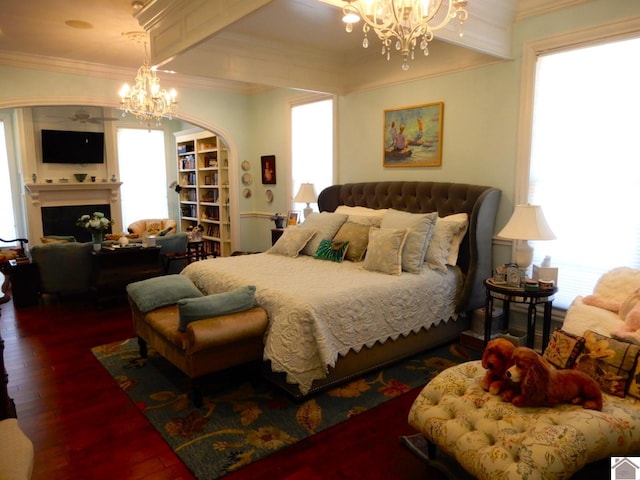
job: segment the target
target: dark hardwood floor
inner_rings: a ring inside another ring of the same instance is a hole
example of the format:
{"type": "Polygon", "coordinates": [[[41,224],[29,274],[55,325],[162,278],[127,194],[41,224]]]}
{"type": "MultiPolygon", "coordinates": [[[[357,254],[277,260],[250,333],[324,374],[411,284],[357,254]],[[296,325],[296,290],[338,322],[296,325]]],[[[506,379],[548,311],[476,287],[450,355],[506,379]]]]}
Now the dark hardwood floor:
{"type": "Polygon", "coordinates": [[[15,309],[12,302],[1,305],[0,328],[5,344],[5,363],[9,378],[9,394],[15,401],[19,422],[23,430],[33,442],[35,451],[34,480],[75,479],[190,479],[195,478],[154,429],[137,410],[89,351],[91,347],[132,337],[127,304],[99,310],[81,299],[54,301],[45,298],[45,305],[15,309]]]}
{"type": "MultiPolygon", "coordinates": [[[[15,401],[20,425],[34,443],[35,453],[34,480],[87,480],[190,479],[195,478],[91,354],[90,347],[133,337],[128,307],[125,303],[97,311],[87,299],[59,300],[46,298],[39,306],[14,309],[12,301],[1,305],[0,328],[5,344],[5,362],[9,377],[9,394],[15,401]]],[[[440,474],[430,469],[399,444],[399,435],[414,433],[405,420],[416,393],[410,392],[401,401],[384,404],[382,409],[368,412],[229,475],[229,479],[368,479],[443,479],[440,474]]]]}

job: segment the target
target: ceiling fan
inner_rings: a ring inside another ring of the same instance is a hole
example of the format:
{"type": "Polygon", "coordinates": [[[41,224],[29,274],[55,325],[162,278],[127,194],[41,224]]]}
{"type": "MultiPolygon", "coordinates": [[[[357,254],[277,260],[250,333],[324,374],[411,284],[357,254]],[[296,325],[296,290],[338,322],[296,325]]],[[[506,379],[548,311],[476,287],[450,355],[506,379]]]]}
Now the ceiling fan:
{"type": "Polygon", "coordinates": [[[74,122],[85,123],[101,124],[105,121],[118,121],[120,118],[112,117],[94,117],[88,112],[86,110],[80,109],[68,117],[55,117],[58,118],[63,118],[68,119],[74,122]]]}

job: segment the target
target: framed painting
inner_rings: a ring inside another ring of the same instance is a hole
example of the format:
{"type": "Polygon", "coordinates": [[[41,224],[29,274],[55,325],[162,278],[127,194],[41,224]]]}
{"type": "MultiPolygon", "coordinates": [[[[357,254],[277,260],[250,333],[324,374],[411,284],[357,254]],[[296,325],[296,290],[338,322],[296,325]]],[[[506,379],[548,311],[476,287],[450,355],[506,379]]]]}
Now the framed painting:
{"type": "Polygon", "coordinates": [[[261,159],[262,184],[276,184],[276,159],[275,155],[268,155],[266,156],[262,156],[261,159]]]}
{"type": "Polygon", "coordinates": [[[437,167],[442,165],[442,133],[444,102],[438,102],[429,104],[385,110],[384,115],[383,150],[383,167],[437,167]]]}
{"type": "Polygon", "coordinates": [[[300,213],[299,211],[289,211],[288,214],[287,226],[295,226],[297,225],[299,221],[300,213]]]}

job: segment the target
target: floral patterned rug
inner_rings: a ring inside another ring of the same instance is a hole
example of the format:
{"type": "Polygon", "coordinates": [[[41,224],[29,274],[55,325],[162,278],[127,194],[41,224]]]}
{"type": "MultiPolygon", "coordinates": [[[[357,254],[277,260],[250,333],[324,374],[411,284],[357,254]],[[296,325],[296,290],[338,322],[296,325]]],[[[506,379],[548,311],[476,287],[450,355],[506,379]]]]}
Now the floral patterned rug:
{"type": "Polygon", "coordinates": [[[140,359],[136,339],[131,339],[93,348],[92,352],[125,392],[198,479],[215,479],[378,405],[414,388],[424,385],[439,372],[457,363],[479,358],[479,353],[454,343],[422,354],[388,368],[374,372],[331,390],[320,393],[302,402],[296,402],[276,387],[258,377],[254,369],[244,368],[231,369],[207,379],[203,406],[198,409],[190,402],[188,378],[151,349],[147,360],[140,359]]]}

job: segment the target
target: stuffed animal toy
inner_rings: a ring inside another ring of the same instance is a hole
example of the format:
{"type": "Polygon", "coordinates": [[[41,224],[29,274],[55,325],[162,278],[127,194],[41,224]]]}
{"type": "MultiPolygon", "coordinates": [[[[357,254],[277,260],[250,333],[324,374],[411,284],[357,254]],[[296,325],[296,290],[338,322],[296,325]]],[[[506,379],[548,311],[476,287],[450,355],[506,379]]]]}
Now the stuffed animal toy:
{"type": "Polygon", "coordinates": [[[482,356],[482,365],[487,371],[481,382],[481,387],[492,394],[498,394],[507,386],[508,380],[505,374],[510,365],[512,354],[515,348],[511,342],[503,338],[497,338],[488,342],[482,356]]]}
{"type": "Polygon", "coordinates": [[[605,309],[617,314],[624,323],[615,331],[611,333],[615,337],[620,337],[633,342],[634,340],[633,335],[627,335],[630,333],[636,333],[640,335],[640,287],[631,292],[627,298],[621,303],[595,295],[586,296],[583,300],[585,304],[605,309]]]}
{"type": "Polygon", "coordinates": [[[507,370],[506,375],[519,388],[515,392],[511,401],[516,407],[554,406],[561,403],[569,403],[582,406],[587,409],[602,410],[602,394],[599,384],[588,375],[581,371],[570,369],[557,369],[538,353],[528,347],[516,347],[512,356],[513,365],[507,370]]]}

